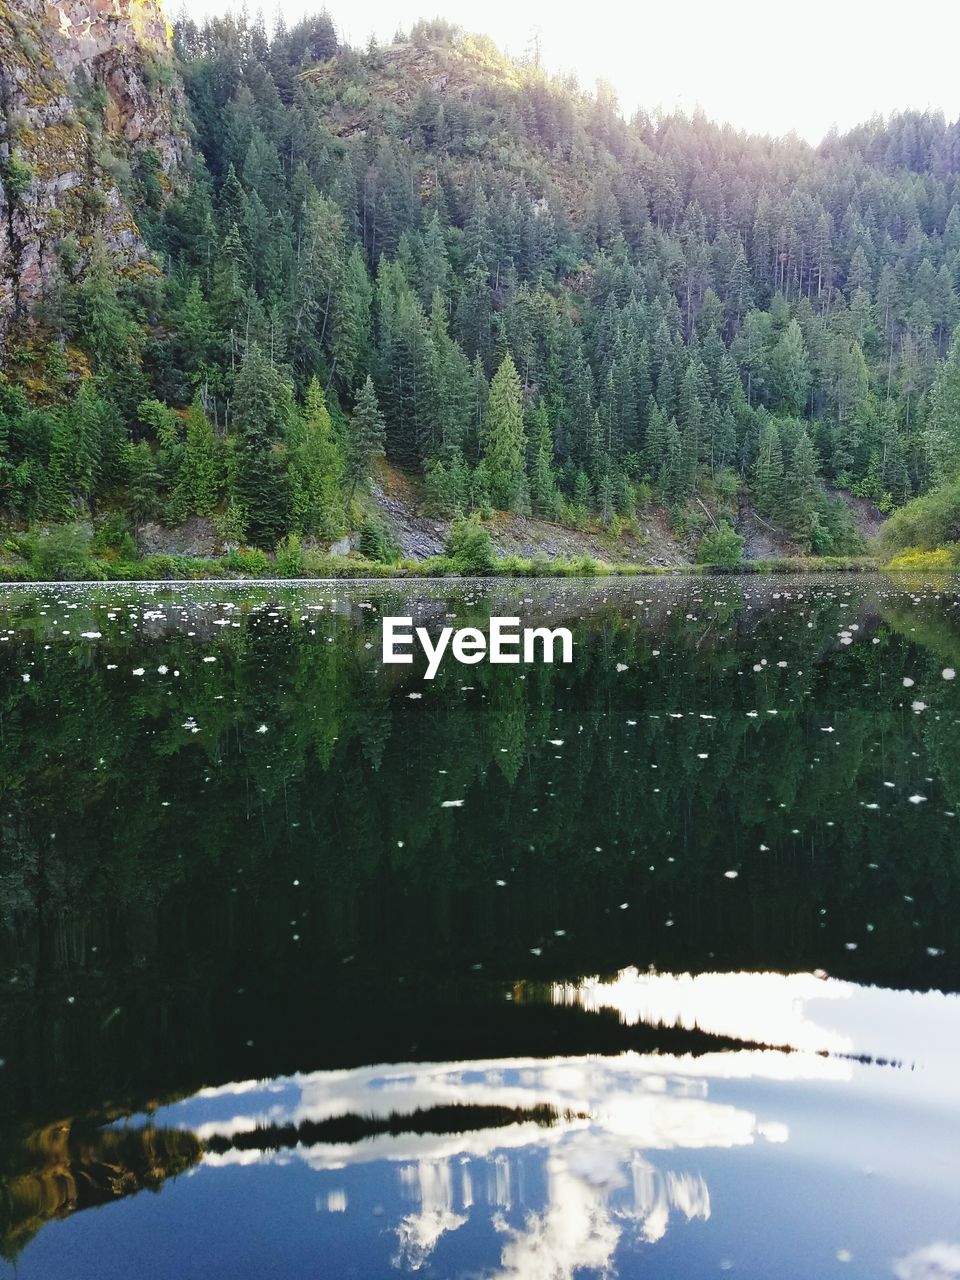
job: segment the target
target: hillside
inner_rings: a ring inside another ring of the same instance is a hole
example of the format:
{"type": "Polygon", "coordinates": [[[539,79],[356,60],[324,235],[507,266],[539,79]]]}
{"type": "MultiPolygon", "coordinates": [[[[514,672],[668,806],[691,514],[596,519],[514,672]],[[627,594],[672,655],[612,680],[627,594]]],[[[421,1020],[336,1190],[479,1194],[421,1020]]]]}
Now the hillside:
{"type": "Polygon", "coordinates": [[[71,0],[60,19],[36,0],[5,0],[0,9],[3,199],[0,245],[0,506],[17,555],[30,557],[51,526],[68,523],[101,554],[126,559],[202,527],[205,547],[355,544],[362,532],[378,554],[408,531],[436,542],[457,512],[479,511],[501,550],[604,549],[604,559],[693,559],[704,535],[729,524],[754,554],[856,552],[888,513],[960,466],[960,423],[950,389],[960,376],[959,126],[910,112],[821,144],[745,136],[696,116],[623,119],[614,101],[505,58],[487,39],[426,22],[385,48],[346,49],[325,15],[268,33],[260,20],[181,21],[170,37],[153,0],[71,0]],[[379,457],[410,478],[417,501],[393,513],[377,479],[379,457]]]}
{"type": "Polygon", "coordinates": [[[42,0],[6,0],[0,6],[0,157],[4,171],[0,190],[0,339],[11,325],[31,315],[58,289],[62,277],[77,278],[89,267],[94,242],[101,241],[118,271],[135,271],[148,265],[149,255],[136,223],[132,206],[145,195],[133,172],[147,164],[158,182],[168,182],[183,160],[183,93],[171,64],[169,31],[158,0],[101,0],[97,4],[66,0],[53,7],[42,0]]]}

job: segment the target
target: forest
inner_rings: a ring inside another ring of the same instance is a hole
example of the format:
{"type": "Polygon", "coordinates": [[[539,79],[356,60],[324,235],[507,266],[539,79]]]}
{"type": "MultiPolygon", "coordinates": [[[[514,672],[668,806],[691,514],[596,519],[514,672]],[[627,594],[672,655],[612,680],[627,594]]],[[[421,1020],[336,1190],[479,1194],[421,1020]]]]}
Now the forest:
{"type": "MultiPolygon", "coordinates": [[[[370,497],[370,477],[381,455],[422,484],[423,510],[439,517],[514,511],[568,524],[627,530],[641,508],[662,507],[678,533],[729,547],[743,500],[801,550],[822,556],[861,548],[840,490],[889,512],[951,480],[960,466],[960,127],[934,114],[908,112],[811,145],[743,134],[696,115],[622,115],[608,87],[589,92],[441,21],[421,22],[386,46],[344,47],[326,14],[288,28],[241,16],[176,23],[171,61],[156,72],[184,85],[190,136],[185,168],[170,182],[148,150],[116,169],[153,260],[135,271],[118,264],[94,225],[57,243],[57,285],[7,337],[0,377],[0,499],[13,549],[27,555],[38,528],[88,521],[95,552],[134,560],[143,522],[210,518],[225,546],[292,555],[361,528],[361,550],[372,561],[394,554],[370,497]]],[[[86,84],[77,99],[92,137],[105,138],[105,95],[86,84]]],[[[2,171],[7,194],[29,181],[13,153],[2,171]]]]}

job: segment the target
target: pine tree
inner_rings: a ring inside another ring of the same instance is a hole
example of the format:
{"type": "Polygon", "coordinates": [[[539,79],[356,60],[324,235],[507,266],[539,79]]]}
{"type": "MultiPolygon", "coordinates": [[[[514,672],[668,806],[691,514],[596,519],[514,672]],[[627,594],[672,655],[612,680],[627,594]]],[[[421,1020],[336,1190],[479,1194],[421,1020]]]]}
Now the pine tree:
{"type": "Polygon", "coordinates": [[[955,476],[960,468],[960,328],[956,333],[947,359],[940,369],[930,396],[930,410],[923,434],[923,444],[931,482],[940,483],[955,476]]]}
{"type": "Polygon", "coordinates": [[[593,504],[593,492],[588,475],[582,468],[576,472],[573,491],[573,502],[579,511],[586,512],[593,504]]]}
{"type": "Polygon", "coordinates": [[[774,412],[789,416],[801,417],[804,413],[811,380],[808,360],[800,327],[797,321],[793,318],[772,350],[769,363],[770,407],[774,412]]]}
{"type": "Polygon", "coordinates": [[[810,538],[815,502],[820,490],[818,478],[818,461],[814,446],[807,432],[802,431],[794,448],[789,469],[789,480],[783,484],[783,502],[784,524],[792,533],[802,538],[810,538]]]}
{"type": "Polygon", "coordinates": [[[531,450],[529,473],[529,487],[532,509],[535,514],[549,518],[555,517],[559,509],[559,495],[553,465],[553,441],[546,407],[541,399],[531,414],[530,430],[531,450]]]}
{"type": "Polygon", "coordinates": [[[366,375],[371,353],[371,310],[373,290],[362,253],[358,246],[354,246],[347,261],[337,302],[333,342],[333,354],[341,385],[350,390],[366,375]]]}
{"type": "Polygon", "coordinates": [[[374,457],[384,454],[385,426],[380,410],[372,378],[368,375],[357,401],[349,424],[346,443],[345,476],[348,493],[352,496],[359,484],[367,478],[374,457]]]}
{"type": "Polygon", "coordinates": [[[449,285],[450,267],[443,230],[436,210],[429,221],[423,235],[420,263],[420,296],[424,306],[430,306],[435,293],[439,292],[445,298],[449,285]]]}
{"type": "Polygon", "coordinates": [[[71,514],[77,505],[86,505],[92,497],[103,471],[105,456],[114,449],[119,451],[120,444],[116,437],[116,425],[109,406],[98,396],[92,380],[87,378],[82,383],[73,401],[55,417],[51,439],[48,481],[43,502],[45,513],[52,517],[65,517],[71,514]]]}
{"type": "Polygon", "coordinates": [[[660,482],[667,460],[667,422],[661,409],[651,397],[647,433],[641,457],[641,464],[644,472],[655,484],[660,482]]]}
{"type": "Polygon", "coordinates": [[[143,397],[145,383],[142,368],[143,330],[130,318],[118,295],[116,273],[102,238],[98,237],[94,242],[89,268],[78,292],[77,328],[92,359],[97,386],[103,395],[114,403],[128,421],[133,420],[136,406],[143,397]]]}
{"type": "Polygon", "coordinates": [[[700,456],[703,407],[698,392],[698,382],[696,365],[692,361],[684,374],[678,398],[678,424],[680,428],[683,454],[682,461],[683,487],[688,492],[692,492],[695,487],[700,456]]]}
{"type": "Polygon", "coordinates": [[[524,473],[525,439],[520,381],[512,356],[506,354],[491,382],[487,408],[484,450],[484,459],[489,480],[491,500],[496,507],[505,510],[518,510],[522,501],[525,477],[524,473]]]}
{"type": "Polygon", "coordinates": [[[155,455],[148,442],[142,439],[136,443],[127,443],[124,453],[125,479],[128,495],[128,504],[135,526],[156,517],[160,510],[159,490],[160,486],[160,476],[155,455]]]}
{"type": "Polygon", "coordinates": [[[301,216],[300,243],[296,270],[290,334],[290,355],[301,386],[318,372],[324,352],[333,340],[335,306],[340,290],[345,264],[344,233],[342,215],[333,201],[320,196],[313,190],[308,193],[301,216]]]}
{"type": "Polygon", "coordinates": [[[195,386],[210,378],[210,364],[214,356],[214,326],[211,308],[204,297],[199,277],[193,276],[178,318],[178,341],[181,367],[190,375],[190,380],[195,386]]]}
{"type": "Polygon", "coordinates": [[[195,399],[188,412],[181,471],[178,483],[181,487],[191,509],[198,514],[206,516],[212,515],[220,499],[223,482],[223,471],[219,445],[206,414],[199,400],[195,399]]]}
{"type": "Polygon", "coordinates": [[[255,546],[272,549],[289,527],[289,492],[281,445],[290,411],[291,401],[289,388],[255,342],[248,347],[236,381],[232,405],[233,419],[237,432],[233,497],[245,520],[247,539],[255,546]]]}
{"type": "Polygon", "coordinates": [[[331,420],[319,382],[314,377],[308,387],[302,412],[294,417],[290,432],[290,462],[291,514],[294,527],[299,533],[334,538],[341,532],[343,525],[341,490],[344,472],[344,461],[341,449],[335,437],[331,420]]]}
{"type": "Polygon", "coordinates": [[[767,422],[761,430],[758,450],[751,477],[754,498],[758,508],[768,514],[779,514],[784,494],[784,473],[782,447],[779,432],[774,424],[767,422]]]}

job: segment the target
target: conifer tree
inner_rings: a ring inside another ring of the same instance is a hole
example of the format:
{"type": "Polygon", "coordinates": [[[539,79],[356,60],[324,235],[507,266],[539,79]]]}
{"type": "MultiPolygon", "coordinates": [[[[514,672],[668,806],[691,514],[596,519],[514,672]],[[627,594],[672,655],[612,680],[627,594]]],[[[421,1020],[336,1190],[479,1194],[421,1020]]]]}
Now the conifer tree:
{"type": "Polygon", "coordinates": [[[371,310],[373,290],[361,250],[355,245],[347,261],[336,306],[336,317],[333,340],[333,353],[340,384],[351,390],[361,378],[365,378],[370,356],[371,334],[371,310]]]}
{"type": "Polygon", "coordinates": [[[289,528],[289,492],[286,468],[283,464],[281,441],[284,435],[291,404],[290,390],[256,343],[252,343],[248,348],[236,380],[232,406],[233,418],[237,433],[233,490],[237,506],[244,513],[246,538],[254,545],[271,550],[289,528]]]}
{"type": "Polygon", "coordinates": [[[534,513],[549,518],[556,517],[559,507],[559,497],[553,465],[553,442],[546,407],[541,399],[531,414],[530,431],[531,451],[529,485],[531,504],[534,513]]]}
{"type": "Polygon", "coordinates": [[[343,455],[335,436],[323,392],[315,376],[308,387],[302,412],[295,415],[290,432],[290,462],[291,514],[294,527],[299,533],[333,538],[341,531],[343,524],[341,492],[344,469],[343,455]]]}
{"type": "Polygon", "coordinates": [[[345,475],[348,492],[352,497],[359,484],[368,477],[373,459],[384,453],[385,425],[380,410],[372,379],[368,374],[349,423],[346,442],[345,475]]]}
{"type": "Polygon", "coordinates": [[[49,479],[44,498],[44,511],[52,517],[67,517],[75,508],[76,504],[86,505],[92,497],[103,468],[105,455],[108,450],[108,438],[114,426],[110,409],[98,395],[91,379],[87,378],[82,382],[74,400],[55,416],[50,447],[49,479]]]}
{"type": "Polygon", "coordinates": [[[754,498],[758,508],[768,514],[778,514],[782,502],[784,490],[784,473],[782,447],[779,433],[774,423],[766,422],[761,430],[758,450],[751,477],[754,498]]]}
{"type": "Polygon", "coordinates": [[[814,446],[807,432],[802,430],[793,451],[788,479],[783,483],[783,522],[790,531],[799,537],[806,538],[810,536],[815,505],[820,488],[818,477],[818,461],[814,446]]]}
{"type": "Polygon", "coordinates": [[[195,399],[188,412],[187,417],[181,473],[179,481],[191,509],[198,514],[206,516],[212,515],[219,501],[223,482],[223,472],[219,446],[208,418],[199,400],[195,399]]]}
{"type": "Polygon", "coordinates": [[[923,443],[931,481],[937,484],[951,478],[960,470],[960,328],[956,333],[947,359],[940,369],[930,396],[930,410],[923,434],[923,443]]]}
{"type": "Polygon", "coordinates": [[[491,500],[496,507],[505,510],[519,509],[523,498],[524,482],[525,436],[523,418],[521,384],[512,356],[506,354],[491,382],[486,418],[484,457],[490,488],[491,500]]]}

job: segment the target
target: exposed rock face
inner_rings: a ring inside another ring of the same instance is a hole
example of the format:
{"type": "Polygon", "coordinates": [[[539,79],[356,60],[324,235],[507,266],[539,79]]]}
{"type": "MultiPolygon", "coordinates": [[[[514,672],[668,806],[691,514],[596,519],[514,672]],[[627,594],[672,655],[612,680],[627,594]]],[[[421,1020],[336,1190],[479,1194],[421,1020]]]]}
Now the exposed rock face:
{"type": "Polygon", "coordinates": [[[94,236],[103,235],[109,249],[130,267],[149,260],[134,217],[112,173],[112,160],[135,163],[149,152],[159,180],[167,183],[184,156],[183,97],[170,60],[170,34],[158,0],[0,0],[0,338],[12,320],[26,315],[51,286],[57,274],[57,246],[70,236],[75,247],[76,270],[82,271],[94,236]]]}
{"type": "Polygon", "coordinates": [[[221,554],[223,550],[223,542],[217,533],[212,521],[204,517],[195,516],[174,527],[165,526],[155,522],[147,522],[140,527],[138,539],[143,553],[150,554],[178,555],[196,557],[211,557],[221,554]]]}

